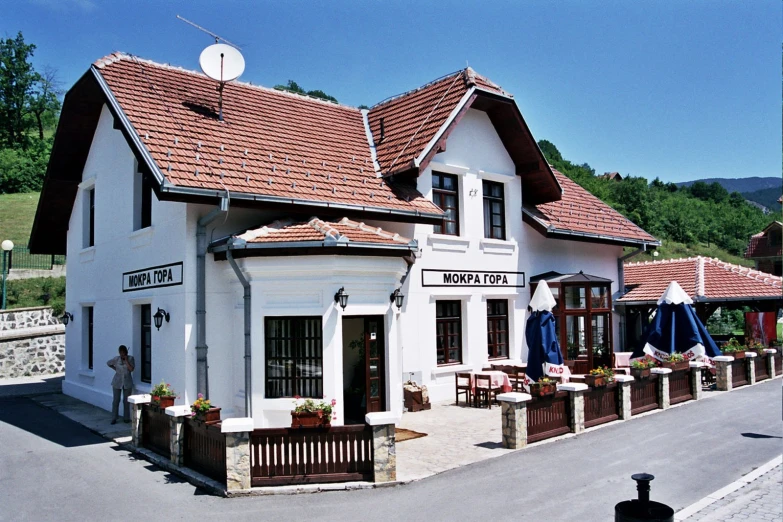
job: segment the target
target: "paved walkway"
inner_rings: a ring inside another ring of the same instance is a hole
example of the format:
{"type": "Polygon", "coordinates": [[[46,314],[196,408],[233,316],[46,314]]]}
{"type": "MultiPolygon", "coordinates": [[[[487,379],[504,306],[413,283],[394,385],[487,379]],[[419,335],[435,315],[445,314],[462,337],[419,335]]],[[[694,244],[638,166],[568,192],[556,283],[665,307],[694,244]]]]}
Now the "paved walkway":
{"type": "Polygon", "coordinates": [[[778,457],[766,465],[747,475],[755,475],[751,481],[746,477],[710,495],[688,508],[678,513],[675,519],[679,521],[702,522],[744,521],[751,522],[783,522],[783,467],[781,463],[783,458],[778,457]],[[682,514],[690,514],[683,518],[682,514]]]}
{"type": "Polygon", "coordinates": [[[64,373],[33,377],[10,378],[0,379],[0,398],[22,396],[31,396],[35,395],[57,393],[61,392],[64,373]]]}

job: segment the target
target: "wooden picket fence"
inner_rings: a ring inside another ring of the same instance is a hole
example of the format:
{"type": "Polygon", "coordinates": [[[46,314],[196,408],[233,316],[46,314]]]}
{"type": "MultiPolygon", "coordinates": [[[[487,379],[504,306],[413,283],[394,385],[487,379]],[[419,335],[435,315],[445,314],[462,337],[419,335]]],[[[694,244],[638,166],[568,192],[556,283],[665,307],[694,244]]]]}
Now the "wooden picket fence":
{"type": "Polygon", "coordinates": [[[142,424],[141,429],[142,433],[141,440],[142,446],[164,457],[170,458],[170,429],[169,418],[165,413],[165,409],[153,404],[144,404],[142,407],[142,424]]]}
{"type": "Polygon", "coordinates": [[[692,375],[691,370],[681,370],[677,371],[673,371],[669,376],[669,392],[670,404],[672,405],[694,399],[693,398],[691,385],[692,375]]]}
{"type": "Polygon", "coordinates": [[[584,394],[584,419],[586,428],[617,420],[619,417],[618,387],[616,383],[612,382],[603,387],[591,388],[584,394]]]}
{"type": "Polygon", "coordinates": [[[184,425],[184,441],[183,462],[185,466],[224,484],[226,480],[226,441],[225,434],[221,433],[221,425],[219,421],[215,423],[208,423],[192,418],[187,418],[184,425]]]}
{"type": "Polygon", "coordinates": [[[527,442],[531,443],[571,432],[570,426],[571,414],[570,401],[568,392],[558,392],[551,396],[543,398],[533,398],[527,405],[527,442]]]}
{"type": "Polygon", "coordinates": [[[635,380],[631,384],[631,414],[635,415],[652,410],[657,409],[659,405],[658,375],[654,374],[647,378],[635,380]]]}
{"type": "Polygon", "coordinates": [[[348,425],[322,428],[283,428],[257,429],[252,432],[250,438],[251,466],[251,483],[252,487],[296,484],[359,481],[373,481],[373,436],[371,428],[365,425],[348,425]]]}
{"type": "Polygon", "coordinates": [[[731,363],[732,373],[732,388],[743,386],[748,384],[747,367],[746,363],[746,359],[736,359],[731,363]]]}

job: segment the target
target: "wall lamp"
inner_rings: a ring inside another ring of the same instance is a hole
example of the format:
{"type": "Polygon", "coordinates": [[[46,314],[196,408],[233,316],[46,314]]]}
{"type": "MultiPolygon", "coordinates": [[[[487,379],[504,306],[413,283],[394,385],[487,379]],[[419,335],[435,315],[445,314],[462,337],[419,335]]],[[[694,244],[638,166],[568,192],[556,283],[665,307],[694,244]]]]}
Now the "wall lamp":
{"type": "Polygon", "coordinates": [[[390,296],[390,302],[393,302],[397,307],[399,311],[402,307],[405,296],[401,293],[398,287],[390,296]]]}
{"type": "Polygon", "coordinates": [[[349,295],[345,293],[343,286],[335,293],[334,297],[335,303],[337,303],[341,306],[344,311],[348,301],[349,295]]]}
{"type": "Polygon", "coordinates": [[[62,323],[66,326],[70,323],[69,322],[74,320],[74,316],[70,313],[66,311],[64,311],[63,315],[59,318],[62,323]]]}
{"type": "Polygon", "coordinates": [[[153,316],[155,327],[159,330],[163,323],[164,318],[167,323],[170,321],[170,314],[165,310],[159,307],[156,312],[153,316]]]}

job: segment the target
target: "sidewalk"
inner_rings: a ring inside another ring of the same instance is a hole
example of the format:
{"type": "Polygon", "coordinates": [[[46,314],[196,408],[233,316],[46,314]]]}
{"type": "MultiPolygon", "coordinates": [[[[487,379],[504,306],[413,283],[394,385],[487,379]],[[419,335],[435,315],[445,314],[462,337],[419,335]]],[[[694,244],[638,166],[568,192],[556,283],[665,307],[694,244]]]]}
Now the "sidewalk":
{"type": "Polygon", "coordinates": [[[719,490],[679,512],[675,516],[675,521],[700,522],[742,521],[755,522],[783,522],[783,457],[777,457],[739,480],[719,490]]]}
{"type": "Polygon", "coordinates": [[[30,396],[57,393],[61,393],[64,374],[60,373],[45,376],[12,378],[0,379],[0,399],[4,398],[22,396],[30,396]]]}

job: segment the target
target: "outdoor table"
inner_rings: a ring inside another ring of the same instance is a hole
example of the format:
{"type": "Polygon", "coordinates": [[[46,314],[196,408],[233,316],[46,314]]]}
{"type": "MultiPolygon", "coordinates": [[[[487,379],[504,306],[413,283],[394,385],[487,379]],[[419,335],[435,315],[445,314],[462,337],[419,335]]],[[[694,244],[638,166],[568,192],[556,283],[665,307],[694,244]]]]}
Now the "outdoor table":
{"type": "Polygon", "coordinates": [[[493,388],[501,386],[504,393],[512,391],[512,386],[508,374],[502,371],[491,370],[489,371],[478,371],[473,373],[471,377],[471,390],[475,395],[476,383],[476,376],[489,376],[491,380],[491,384],[493,388]]]}

